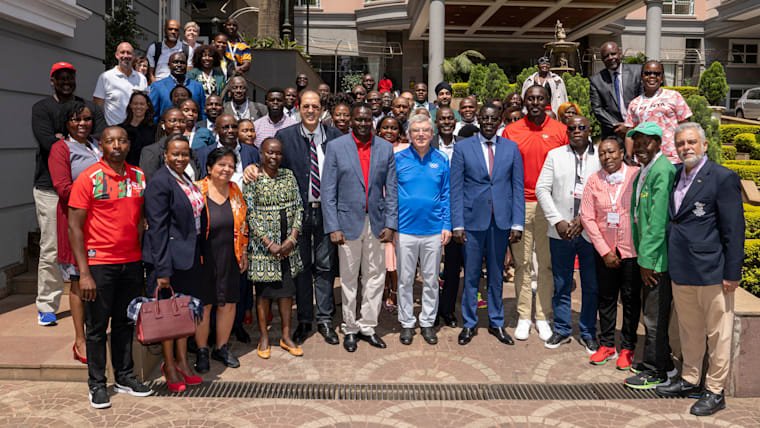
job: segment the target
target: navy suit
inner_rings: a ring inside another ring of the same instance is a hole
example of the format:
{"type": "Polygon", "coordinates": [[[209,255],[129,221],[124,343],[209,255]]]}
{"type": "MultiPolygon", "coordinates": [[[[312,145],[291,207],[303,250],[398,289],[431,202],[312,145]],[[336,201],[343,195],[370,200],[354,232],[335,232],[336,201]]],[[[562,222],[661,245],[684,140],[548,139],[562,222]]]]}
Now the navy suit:
{"type": "MultiPolygon", "coordinates": [[[[672,194],[669,206],[668,243],[668,261],[670,277],[674,283],[686,285],[709,285],[722,284],[723,280],[740,281],[744,255],[744,232],[745,228],[740,181],[737,173],[708,160],[698,172],[676,213],[672,194]]],[[[683,166],[679,165],[674,185],[674,190],[680,180],[683,166]]]]}
{"type": "Polygon", "coordinates": [[[483,257],[485,250],[488,276],[488,312],[491,327],[503,327],[504,317],[502,298],[502,275],[509,234],[513,226],[523,227],[525,220],[524,179],[522,158],[515,142],[498,136],[493,138],[495,152],[493,174],[489,174],[479,135],[456,142],[451,165],[451,213],[453,230],[465,229],[467,240],[464,245],[465,272],[462,302],[464,327],[472,328],[477,325],[477,293],[483,257]]]}
{"type": "MultiPolygon", "coordinates": [[[[240,143],[240,162],[241,160],[243,171],[248,166],[252,164],[257,164],[260,162],[260,158],[258,149],[249,145],[240,143]]],[[[196,151],[197,156],[200,168],[200,179],[205,178],[207,174],[207,170],[206,165],[209,153],[218,147],[214,144],[202,148],[196,151]]]]}

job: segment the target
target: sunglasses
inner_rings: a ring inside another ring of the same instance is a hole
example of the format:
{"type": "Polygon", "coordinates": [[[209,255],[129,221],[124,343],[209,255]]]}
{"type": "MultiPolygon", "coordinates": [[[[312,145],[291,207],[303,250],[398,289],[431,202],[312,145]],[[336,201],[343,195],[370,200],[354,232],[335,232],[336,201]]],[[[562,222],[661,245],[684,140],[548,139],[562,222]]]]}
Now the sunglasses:
{"type": "Polygon", "coordinates": [[[579,130],[581,131],[585,131],[587,128],[587,126],[585,125],[579,125],[575,126],[567,126],[567,129],[571,131],[579,130]]]}
{"type": "Polygon", "coordinates": [[[659,77],[663,73],[659,71],[644,71],[642,74],[645,76],[654,76],[659,77]]]}

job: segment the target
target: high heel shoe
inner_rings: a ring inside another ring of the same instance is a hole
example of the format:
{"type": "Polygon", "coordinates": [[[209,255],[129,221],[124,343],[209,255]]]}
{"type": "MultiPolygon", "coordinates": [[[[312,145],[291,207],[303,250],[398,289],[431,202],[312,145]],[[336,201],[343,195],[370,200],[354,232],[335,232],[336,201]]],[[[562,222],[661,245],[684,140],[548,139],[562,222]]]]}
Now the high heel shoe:
{"type": "Polygon", "coordinates": [[[184,381],[176,382],[178,383],[171,383],[166,376],[164,369],[165,363],[162,363],[161,368],[161,372],[164,377],[165,377],[166,383],[170,391],[175,392],[182,392],[186,390],[186,385],[184,381]]]}
{"type": "Polygon", "coordinates": [[[74,344],[73,347],[73,358],[76,360],[80,361],[81,363],[86,365],[87,363],[87,358],[80,355],[77,350],[76,348],[76,344],[74,344]]]}
{"type": "Polygon", "coordinates": [[[202,383],[203,379],[199,376],[195,375],[189,376],[187,375],[178,368],[176,370],[183,378],[186,385],[198,385],[202,383]]]}

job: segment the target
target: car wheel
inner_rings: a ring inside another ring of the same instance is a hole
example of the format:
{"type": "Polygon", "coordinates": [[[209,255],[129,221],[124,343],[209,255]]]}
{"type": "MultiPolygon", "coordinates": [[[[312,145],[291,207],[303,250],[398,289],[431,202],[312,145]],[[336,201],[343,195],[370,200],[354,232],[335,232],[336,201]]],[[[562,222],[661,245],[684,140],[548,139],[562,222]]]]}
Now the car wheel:
{"type": "Polygon", "coordinates": [[[736,111],[736,117],[739,118],[744,118],[744,114],[742,110],[740,109],[736,111]]]}

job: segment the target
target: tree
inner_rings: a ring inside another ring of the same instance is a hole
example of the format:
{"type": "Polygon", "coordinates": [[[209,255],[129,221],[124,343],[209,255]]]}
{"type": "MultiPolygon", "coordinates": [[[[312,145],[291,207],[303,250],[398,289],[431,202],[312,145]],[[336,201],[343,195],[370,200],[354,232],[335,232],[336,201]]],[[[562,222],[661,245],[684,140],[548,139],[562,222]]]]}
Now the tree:
{"type": "Polygon", "coordinates": [[[363,77],[363,74],[359,73],[360,74],[348,74],[342,77],[341,90],[344,92],[350,92],[356,86],[361,85],[363,77]]]}
{"type": "Polygon", "coordinates": [[[537,72],[538,70],[537,66],[533,66],[531,67],[525,68],[517,75],[515,85],[515,92],[522,94],[522,87],[525,80],[533,74],[537,72]]]}
{"type": "Polygon", "coordinates": [[[481,53],[475,50],[466,50],[454,57],[449,58],[445,58],[442,66],[443,68],[444,80],[445,80],[451,83],[462,82],[462,76],[466,76],[470,74],[473,67],[475,65],[470,58],[476,58],[481,60],[485,60],[485,56],[481,53]]]}
{"type": "Polygon", "coordinates": [[[626,57],[623,59],[623,63],[630,64],[640,64],[642,65],[646,63],[647,59],[644,53],[640,52],[633,56],[626,57]]]}
{"type": "Polygon", "coordinates": [[[480,98],[484,104],[490,98],[495,98],[501,100],[503,100],[510,91],[510,87],[508,79],[503,70],[495,63],[488,64],[488,69],[486,74],[484,92],[480,98]]]}
{"type": "Polygon", "coordinates": [[[105,60],[104,60],[106,69],[113,68],[118,63],[114,55],[119,44],[123,42],[127,42],[131,44],[135,50],[140,48],[137,42],[137,37],[143,33],[139,28],[136,21],[137,11],[128,6],[126,1],[120,0],[115,3],[110,16],[105,15],[106,27],[105,60]]]}
{"type": "Polygon", "coordinates": [[[705,131],[705,134],[708,141],[708,148],[707,152],[708,158],[714,162],[718,163],[722,162],[722,153],[720,130],[720,124],[718,120],[712,119],[711,111],[708,106],[708,102],[705,97],[698,95],[693,95],[686,99],[687,104],[692,112],[692,115],[689,120],[700,124],[705,131]]]}
{"type": "Polygon", "coordinates": [[[581,110],[581,114],[588,119],[591,127],[591,137],[594,142],[601,136],[601,129],[598,121],[591,110],[589,92],[590,83],[588,79],[583,77],[578,74],[574,75],[564,72],[562,77],[565,83],[568,95],[568,101],[578,104],[581,110]]]}
{"type": "Polygon", "coordinates": [[[469,93],[476,96],[480,100],[485,87],[485,80],[488,69],[485,65],[481,64],[477,64],[472,67],[469,78],[468,85],[469,93]]]}
{"type": "Polygon", "coordinates": [[[716,61],[711,64],[709,68],[703,72],[700,78],[698,86],[700,91],[700,94],[706,98],[710,105],[720,105],[725,98],[729,88],[727,84],[725,72],[723,66],[718,62],[716,61]]]}

